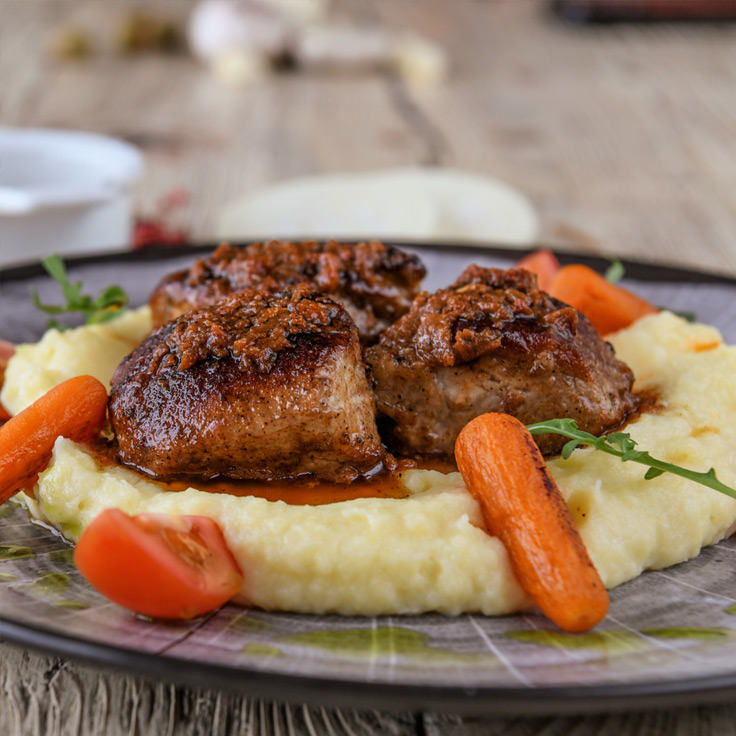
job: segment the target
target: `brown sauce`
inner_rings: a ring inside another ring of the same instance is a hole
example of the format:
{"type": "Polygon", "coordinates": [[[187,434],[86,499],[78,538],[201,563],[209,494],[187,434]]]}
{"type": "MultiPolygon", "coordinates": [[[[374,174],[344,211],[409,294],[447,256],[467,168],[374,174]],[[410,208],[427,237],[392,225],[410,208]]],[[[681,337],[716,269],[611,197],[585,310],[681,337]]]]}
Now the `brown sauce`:
{"type": "Polygon", "coordinates": [[[436,456],[418,456],[416,457],[403,457],[399,458],[397,467],[399,472],[410,469],[432,470],[446,474],[459,471],[454,458],[450,459],[436,456]]]}
{"type": "MultiPolygon", "coordinates": [[[[399,460],[394,470],[381,473],[369,479],[355,481],[351,483],[337,483],[310,478],[301,478],[294,480],[253,481],[231,479],[219,477],[211,480],[183,479],[170,482],[163,482],[141,474],[145,478],[167,492],[180,492],[192,488],[205,492],[246,497],[250,496],[297,505],[320,505],[365,498],[382,498],[399,499],[407,497],[409,493],[401,480],[402,473],[409,469],[425,469],[448,473],[457,471],[457,464],[452,460],[433,457],[404,458],[399,460]]],[[[638,407],[627,416],[621,428],[647,413],[657,413],[664,408],[657,390],[649,389],[637,392],[638,407]]],[[[116,444],[102,439],[88,447],[100,465],[125,467],[132,472],[136,471],[118,462],[116,444]]]]}
{"type": "MultiPolygon", "coordinates": [[[[407,497],[409,492],[401,481],[401,473],[409,466],[401,465],[394,472],[384,472],[369,479],[356,481],[352,483],[337,483],[309,478],[290,480],[253,481],[232,479],[219,477],[211,480],[183,479],[170,482],[162,482],[141,474],[145,478],[167,492],[180,492],[191,488],[210,493],[222,493],[244,497],[250,496],[263,498],[269,501],[281,501],[294,505],[320,505],[364,498],[385,498],[398,499],[407,497]]],[[[117,459],[116,447],[113,443],[100,441],[88,448],[100,465],[125,467],[132,472],[136,471],[120,464],[117,459]]]]}
{"type": "Polygon", "coordinates": [[[269,501],[281,501],[294,505],[320,505],[365,498],[388,498],[399,499],[408,496],[408,491],[401,482],[401,474],[386,472],[376,477],[347,484],[312,479],[306,480],[298,479],[294,480],[252,481],[221,478],[205,481],[196,480],[159,483],[165,490],[174,492],[183,491],[191,487],[201,491],[213,493],[224,493],[237,496],[251,496],[265,499],[269,501]]]}
{"type": "Polygon", "coordinates": [[[645,414],[654,414],[662,411],[665,407],[661,400],[661,397],[658,391],[654,389],[645,389],[647,390],[636,391],[635,396],[637,400],[637,407],[626,416],[625,420],[621,426],[621,428],[638,419],[645,414]]]}

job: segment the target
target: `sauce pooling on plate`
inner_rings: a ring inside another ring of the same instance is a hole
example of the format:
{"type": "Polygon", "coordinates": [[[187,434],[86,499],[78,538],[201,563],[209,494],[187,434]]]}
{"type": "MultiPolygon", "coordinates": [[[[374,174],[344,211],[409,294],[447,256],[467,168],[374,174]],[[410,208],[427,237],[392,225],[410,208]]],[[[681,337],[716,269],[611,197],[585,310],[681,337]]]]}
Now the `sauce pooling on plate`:
{"type": "MultiPolygon", "coordinates": [[[[387,498],[400,499],[408,496],[409,492],[401,480],[401,469],[393,472],[384,472],[367,479],[346,483],[331,482],[308,477],[292,480],[271,480],[263,481],[239,480],[220,477],[205,481],[197,479],[186,479],[164,482],[144,477],[169,492],[182,492],[190,488],[212,493],[259,497],[271,501],[281,501],[294,505],[320,505],[364,498],[387,498]]],[[[100,465],[124,467],[117,459],[114,443],[101,441],[88,448],[100,465]]],[[[126,467],[131,472],[137,471],[126,467]]],[[[415,463],[407,463],[413,467],[415,463]]]]}
{"type": "Polygon", "coordinates": [[[401,481],[400,473],[384,473],[376,477],[351,483],[338,483],[312,479],[306,480],[243,481],[223,478],[209,481],[179,481],[160,484],[168,491],[183,491],[191,487],[210,493],[224,493],[239,496],[253,496],[272,501],[281,501],[294,505],[320,505],[364,498],[388,498],[401,499],[410,494],[401,481]]]}

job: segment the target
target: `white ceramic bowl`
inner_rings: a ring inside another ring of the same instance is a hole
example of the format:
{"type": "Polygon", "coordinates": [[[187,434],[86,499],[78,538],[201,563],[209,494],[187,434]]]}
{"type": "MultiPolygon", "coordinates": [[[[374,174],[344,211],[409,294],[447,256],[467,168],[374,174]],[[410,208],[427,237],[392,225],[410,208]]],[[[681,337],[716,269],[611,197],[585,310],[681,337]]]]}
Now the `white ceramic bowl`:
{"type": "Polygon", "coordinates": [[[37,258],[48,254],[104,250],[130,245],[132,233],[131,187],[142,171],[142,156],[136,148],[124,142],[98,135],[80,132],[45,129],[0,128],[0,264],[37,258]]]}

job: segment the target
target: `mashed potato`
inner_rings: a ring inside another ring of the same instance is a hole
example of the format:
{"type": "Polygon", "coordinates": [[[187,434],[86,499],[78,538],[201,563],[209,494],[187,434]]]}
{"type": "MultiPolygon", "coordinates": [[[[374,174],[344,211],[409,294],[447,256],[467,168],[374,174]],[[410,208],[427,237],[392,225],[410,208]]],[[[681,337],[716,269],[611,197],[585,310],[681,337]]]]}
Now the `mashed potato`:
{"type": "Polygon", "coordinates": [[[133,350],[151,330],[151,315],[148,306],[129,312],[110,322],[61,331],[54,329],[48,330],[38,343],[19,345],[6,370],[0,401],[11,414],[15,415],[57,384],[76,375],[92,375],[108,387],[114,371],[123,358],[133,350]]]}
{"type": "MultiPolygon", "coordinates": [[[[322,613],[365,614],[411,613],[434,610],[450,614],[472,611],[502,615],[530,605],[511,572],[504,546],[483,531],[480,511],[458,475],[416,470],[403,474],[410,495],[404,499],[369,498],[319,506],[304,506],[190,490],[174,494],[121,467],[102,467],[78,445],[59,438],[51,465],[40,477],[33,499],[25,498],[31,511],[75,539],[100,510],[114,505],[129,513],[154,512],[208,515],[222,526],[229,546],[247,574],[239,601],[269,609],[322,613]]],[[[554,460],[549,464],[605,584],[610,588],[640,574],[644,569],[665,567],[688,559],[732,532],[736,522],[736,500],[670,474],[645,482],[643,467],[588,449],[578,449],[568,461],[554,460]]],[[[736,487],[736,348],[724,346],[716,329],[687,323],[667,312],[646,318],[611,338],[619,356],[634,368],[638,389],[653,389],[659,396],[661,407],[626,426],[633,438],[657,457],[703,471],[714,465],[722,481],[736,487]]],[[[46,335],[38,344],[21,347],[9,366],[2,400],[14,413],[56,382],[84,371],[108,381],[117,361],[147,329],[145,312],[138,312],[123,331],[120,323],[46,335]]]]}

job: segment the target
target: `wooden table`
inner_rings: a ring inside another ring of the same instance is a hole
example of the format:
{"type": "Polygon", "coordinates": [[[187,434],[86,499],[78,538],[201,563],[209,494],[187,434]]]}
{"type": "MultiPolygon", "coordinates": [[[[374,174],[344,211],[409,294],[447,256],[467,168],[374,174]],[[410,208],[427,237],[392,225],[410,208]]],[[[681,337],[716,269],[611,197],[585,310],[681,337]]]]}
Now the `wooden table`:
{"type": "MultiPolygon", "coordinates": [[[[0,6],[2,31],[0,123],[10,125],[81,128],[119,136],[138,144],[146,153],[146,173],[136,192],[140,211],[151,212],[156,201],[174,188],[188,188],[192,199],[182,221],[196,240],[212,239],[215,219],[223,204],[244,191],[293,176],[409,165],[450,166],[497,176],[525,192],[540,212],[544,240],[565,248],[736,273],[736,26],[675,26],[571,28],[552,19],[538,0],[450,1],[344,0],[336,12],[397,31],[412,29],[445,46],[452,63],[447,85],[414,89],[388,74],[283,73],[237,91],[221,85],[189,57],[141,56],[123,59],[104,46],[117,20],[136,3],[101,0],[94,3],[5,0],[0,6]],[[94,29],[102,50],[88,62],[59,64],[45,51],[53,30],[75,24],[94,29]]],[[[275,705],[229,694],[194,690],[108,672],[2,645],[0,664],[0,732],[10,734],[316,733],[481,734],[736,734],[736,706],[690,708],[667,714],[661,712],[529,720],[471,719],[430,714],[381,714],[275,705]]],[[[179,0],[145,5],[184,19],[193,3],[179,0]]]]}

